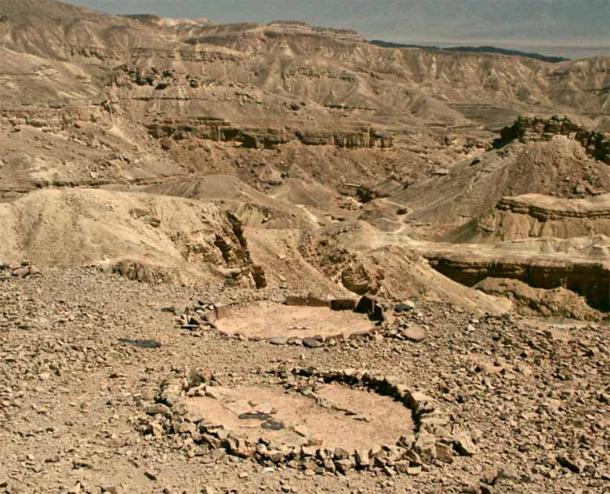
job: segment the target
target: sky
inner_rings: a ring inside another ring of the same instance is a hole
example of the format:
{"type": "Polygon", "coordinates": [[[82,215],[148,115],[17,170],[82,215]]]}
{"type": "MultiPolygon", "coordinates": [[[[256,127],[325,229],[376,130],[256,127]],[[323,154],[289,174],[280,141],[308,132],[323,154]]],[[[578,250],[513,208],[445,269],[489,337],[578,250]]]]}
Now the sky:
{"type": "Polygon", "coordinates": [[[355,29],[367,38],[404,43],[443,45],[491,45],[539,52],[576,58],[597,55],[610,55],[610,0],[64,0],[77,4],[117,14],[148,13],[169,17],[205,17],[216,23],[249,21],[256,22],[269,22],[273,20],[300,20],[319,25],[355,29]]]}

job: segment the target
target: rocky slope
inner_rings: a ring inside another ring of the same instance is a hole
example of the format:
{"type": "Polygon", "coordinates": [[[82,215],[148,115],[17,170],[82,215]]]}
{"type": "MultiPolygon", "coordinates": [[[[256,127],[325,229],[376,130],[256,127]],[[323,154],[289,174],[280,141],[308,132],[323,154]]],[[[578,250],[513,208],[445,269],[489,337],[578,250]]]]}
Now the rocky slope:
{"type": "Polygon", "coordinates": [[[231,278],[248,286],[255,285],[251,275],[252,265],[241,225],[234,216],[208,204],[159,196],[79,189],[75,190],[49,190],[32,193],[12,203],[0,204],[0,225],[4,240],[0,249],[0,258],[7,263],[31,262],[38,266],[98,266],[110,271],[118,271],[130,278],[152,282],[193,282],[213,279],[222,280],[231,278]]]}
{"type": "Polygon", "coordinates": [[[525,131],[525,121],[533,124],[533,120],[520,119],[512,126],[501,131],[502,138],[496,144],[500,149],[493,149],[474,158],[457,163],[437,175],[418,182],[391,197],[392,201],[400,204],[413,211],[407,216],[413,224],[430,224],[430,233],[451,238],[459,237],[459,230],[451,233],[451,227],[458,227],[471,220],[489,214],[505,197],[533,193],[544,194],[567,198],[589,197],[610,190],[610,169],[603,159],[608,140],[603,134],[590,132],[566,120],[553,118],[548,120],[538,119],[538,131],[525,131]]]}

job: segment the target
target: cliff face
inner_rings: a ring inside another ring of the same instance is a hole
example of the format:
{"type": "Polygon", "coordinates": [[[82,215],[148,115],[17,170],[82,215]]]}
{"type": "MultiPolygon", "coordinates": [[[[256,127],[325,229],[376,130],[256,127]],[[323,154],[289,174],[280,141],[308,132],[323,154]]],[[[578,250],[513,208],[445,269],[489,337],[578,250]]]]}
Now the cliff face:
{"type": "Polygon", "coordinates": [[[492,212],[464,226],[458,236],[461,241],[475,242],[516,241],[530,239],[567,239],[603,235],[610,236],[610,195],[606,194],[580,199],[565,199],[537,194],[527,194],[522,196],[503,198],[492,212]]]}
{"type": "Polygon", "coordinates": [[[220,142],[232,142],[239,143],[245,148],[259,149],[264,148],[273,148],[296,140],[306,146],[328,145],[351,149],[364,148],[391,148],[393,144],[393,138],[389,134],[371,129],[334,130],[297,130],[286,128],[241,128],[223,120],[211,117],[200,117],[196,119],[181,120],[166,120],[160,123],[154,123],[147,125],[150,134],[157,139],[170,138],[177,142],[186,139],[199,139],[220,142]]]}
{"type": "Polygon", "coordinates": [[[503,278],[519,280],[532,287],[545,289],[566,288],[584,297],[591,306],[599,310],[606,312],[610,310],[610,263],[555,261],[551,260],[541,261],[518,259],[512,259],[508,256],[492,259],[478,258],[474,256],[467,256],[432,255],[428,257],[433,267],[442,274],[466,286],[474,286],[478,283],[488,278],[503,278]]]}

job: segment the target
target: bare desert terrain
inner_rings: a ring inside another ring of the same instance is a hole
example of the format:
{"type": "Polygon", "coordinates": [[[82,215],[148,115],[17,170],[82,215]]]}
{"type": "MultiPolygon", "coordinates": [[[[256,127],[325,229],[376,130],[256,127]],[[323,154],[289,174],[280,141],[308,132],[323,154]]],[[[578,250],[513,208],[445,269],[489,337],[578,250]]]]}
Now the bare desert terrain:
{"type": "Polygon", "coordinates": [[[0,0],[0,492],[5,493],[458,493],[606,493],[610,485],[610,57],[554,62],[526,56],[385,46],[370,43],[356,32],[294,22],[216,24],[206,19],[170,19],[150,15],[115,16],[51,0],[0,0]]]}

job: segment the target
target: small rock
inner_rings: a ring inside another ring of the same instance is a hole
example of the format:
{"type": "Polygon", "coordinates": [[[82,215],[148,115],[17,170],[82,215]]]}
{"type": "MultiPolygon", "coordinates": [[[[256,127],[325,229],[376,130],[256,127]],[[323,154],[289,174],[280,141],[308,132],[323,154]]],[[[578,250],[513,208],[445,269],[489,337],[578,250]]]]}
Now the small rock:
{"type": "Polygon", "coordinates": [[[151,416],[158,415],[162,415],[168,417],[172,416],[171,409],[166,405],[162,404],[158,403],[159,404],[154,404],[146,407],[145,412],[146,414],[151,416]]]}
{"type": "Polygon", "coordinates": [[[162,347],[161,343],[155,340],[147,339],[128,339],[122,338],[118,341],[123,344],[135,346],[139,348],[148,349],[157,349],[162,347]]]}
{"type": "Polygon", "coordinates": [[[394,308],[395,313],[402,313],[409,312],[415,310],[415,305],[413,302],[409,301],[405,301],[405,302],[397,304],[394,308]]]}
{"type": "Polygon", "coordinates": [[[415,342],[419,342],[425,339],[427,335],[425,330],[419,326],[410,326],[402,332],[403,336],[409,340],[415,342]]]}
{"type": "Polygon", "coordinates": [[[152,470],[146,470],[144,473],[145,476],[149,479],[153,481],[156,481],[157,479],[157,473],[152,470]]]}
{"type": "Polygon", "coordinates": [[[447,463],[453,463],[453,448],[449,445],[444,443],[438,442],[436,445],[436,457],[441,461],[447,463]]]}
{"type": "Polygon", "coordinates": [[[367,468],[370,464],[370,459],[368,451],[364,450],[357,450],[356,453],[356,461],[358,466],[362,468],[367,468]]]}
{"type": "Polygon", "coordinates": [[[303,345],[308,348],[318,348],[323,346],[322,342],[315,338],[304,338],[303,341],[303,345]]]}
{"type": "Polygon", "coordinates": [[[578,474],[582,472],[584,468],[584,466],[581,461],[571,458],[566,455],[558,455],[556,459],[559,464],[563,467],[568,469],[574,473],[578,474]]]}
{"type": "Polygon", "coordinates": [[[350,455],[347,451],[341,448],[336,448],[334,451],[334,458],[337,460],[344,460],[349,459],[350,455]]]}
{"type": "Polygon", "coordinates": [[[478,451],[477,448],[469,435],[464,432],[454,435],[454,448],[460,455],[465,456],[473,456],[478,451]]]}
{"type": "Polygon", "coordinates": [[[269,341],[270,344],[275,345],[287,345],[288,343],[288,338],[282,337],[274,337],[276,338],[271,338],[269,341]]]}

